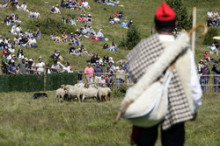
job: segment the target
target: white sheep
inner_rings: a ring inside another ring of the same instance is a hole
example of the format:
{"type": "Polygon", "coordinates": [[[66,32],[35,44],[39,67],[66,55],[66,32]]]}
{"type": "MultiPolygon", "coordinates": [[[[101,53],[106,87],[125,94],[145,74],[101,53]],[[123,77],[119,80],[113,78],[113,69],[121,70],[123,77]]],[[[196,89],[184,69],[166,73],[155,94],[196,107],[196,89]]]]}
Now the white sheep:
{"type": "Polygon", "coordinates": [[[100,101],[105,101],[103,100],[108,101],[110,101],[111,91],[112,90],[108,87],[106,87],[102,88],[104,87],[99,87],[98,90],[98,97],[100,101]]]}
{"type": "Polygon", "coordinates": [[[98,99],[96,100],[99,101],[98,98],[98,89],[93,87],[88,87],[90,88],[81,88],[80,93],[81,98],[82,96],[82,101],[85,101],[86,98],[94,98],[98,99]]]}
{"type": "Polygon", "coordinates": [[[58,102],[63,102],[64,99],[67,92],[65,92],[67,91],[62,88],[60,88],[56,90],[56,98],[58,98],[58,102]]]}
{"type": "Polygon", "coordinates": [[[76,98],[77,98],[80,103],[81,98],[80,100],[80,95],[81,91],[80,93],[80,88],[76,87],[72,87],[68,89],[67,88],[67,93],[68,99],[71,99],[69,100],[76,98]]]}

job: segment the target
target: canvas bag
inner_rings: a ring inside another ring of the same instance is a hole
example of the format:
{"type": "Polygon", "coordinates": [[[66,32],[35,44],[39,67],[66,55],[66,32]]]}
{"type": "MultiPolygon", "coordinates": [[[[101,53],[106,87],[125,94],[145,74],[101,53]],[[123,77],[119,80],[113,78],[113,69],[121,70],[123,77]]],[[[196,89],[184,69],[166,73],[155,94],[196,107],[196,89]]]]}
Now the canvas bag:
{"type": "Polygon", "coordinates": [[[162,83],[159,81],[154,82],[149,88],[142,93],[140,97],[131,104],[130,105],[123,114],[123,118],[127,119],[129,121],[134,125],[144,127],[150,127],[155,125],[161,122],[164,118],[167,112],[168,104],[168,89],[169,83],[173,75],[171,70],[167,69],[162,83]]]}

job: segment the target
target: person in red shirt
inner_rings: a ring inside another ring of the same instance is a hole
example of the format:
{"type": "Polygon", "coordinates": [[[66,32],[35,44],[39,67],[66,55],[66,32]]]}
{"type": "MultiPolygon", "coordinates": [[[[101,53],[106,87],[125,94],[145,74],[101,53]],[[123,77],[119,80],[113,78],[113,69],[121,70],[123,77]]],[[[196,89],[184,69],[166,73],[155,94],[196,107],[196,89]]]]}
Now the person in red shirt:
{"type": "Polygon", "coordinates": [[[78,17],[78,21],[81,22],[83,22],[83,18],[84,18],[82,14],[78,17]]]}
{"type": "Polygon", "coordinates": [[[208,54],[207,50],[203,56],[204,59],[208,61],[210,61],[210,54],[208,54]]]}

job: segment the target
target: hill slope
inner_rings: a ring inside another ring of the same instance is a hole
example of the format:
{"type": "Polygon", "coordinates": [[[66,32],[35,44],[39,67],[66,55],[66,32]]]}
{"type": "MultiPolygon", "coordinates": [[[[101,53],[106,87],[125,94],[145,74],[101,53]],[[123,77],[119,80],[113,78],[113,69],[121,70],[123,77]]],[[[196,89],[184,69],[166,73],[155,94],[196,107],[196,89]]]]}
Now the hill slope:
{"type": "MultiPolygon", "coordinates": [[[[74,15],[77,19],[78,14],[91,14],[94,20],[92,25],[96,32],[100,29],[103,29],[104,35],[110,40],[107,42],[110,46],[111,41],[115,41],[117,45],[122,38],[122,37],[126,35],[127,30],[122,28],[116,24],[113,25],[108,23],[108,19],[110,15],[117,13],[115,12],[123,11],[127,20],[132,19],[134,20],[134,24],[138,26],[142,39],[150,35],[153,29],[153,23],[154,13],[157,7],[161,4],[162,0],[154,1],[156,0],[121,0],[119,4],[124,6],[109,6],[96,3],[92,0],[88,0],[92,10],[86,10],[83,12],[76,10],[65,9],[61,8],[62,14],[50,14],[50,10],[53,5],[60,4],[60,0],[25,0],[29,10],[32,9],[37,9],[40,13],[40,18],[36,21],[45,22],[49,18],[53,19],[61,23],[61,18],[74,15]]],[[[86,60],[90,59],[90,57],[82,56],[77,56],[69,55],[67,52],[70,46],[66,43],[58,43],[50,40],[49,34],[42,34],[42,40],[38,40],[38,48],[22,48],[24,51],[26,56],[35,60],[36,61],[39,56],[43,57],[46,63],[51,54],[53,54],[54,50],[58,49],[61,51],[61,55],[74,66],[74,69],[83,69],[86,64],[86,60]]],[[[218,10],[219,2],[216,0],[211,1],[207,0],[184,0],[184,3],[187,7],[188,12],[191,13],[193,6],[197,6],[198,10],[197,17],[197,22],[206,23],[206,14],[209,9],[218,10]]],[[[105,42],[104,41],[98,42],[92,42],[85,38],[83,38],[82,43],[89,52],[96,53],[102,57],[105,55],[112,56],[116,60],[123,58],[129,51],[120,47],[117,53],[110,52],[101,48],[105,42]]],[[[6,15],[10,15],[12,13],[18,14],[19,18],[22,22],[21,26],[25,32],[30,28],[32,28],[29,23],[35,18],[29,18],[29,14],[26,12],[16,10],[7,8],[0,9],[1,16],[0,19],[1,23],[6,15]]],[[[12,28],[9,26],[1,25],[0,31],[3,36],[10,36],[11,40],[15,37],[7,32],[12,28]]],[[[199,59],[204,51],[198,49],[205,46],[201,45],[201,40],[200,37],[197,41],[197,46],[198,50],[195,52],[199,55],[196,55],[196,60],[200,60],[199,59]]],[[[76,27],[71,26],[73,31],[80,28],[83,24],[77,23],[76,27]]],[[[24,0],[18,0],[20,5],[24,0]]]]}

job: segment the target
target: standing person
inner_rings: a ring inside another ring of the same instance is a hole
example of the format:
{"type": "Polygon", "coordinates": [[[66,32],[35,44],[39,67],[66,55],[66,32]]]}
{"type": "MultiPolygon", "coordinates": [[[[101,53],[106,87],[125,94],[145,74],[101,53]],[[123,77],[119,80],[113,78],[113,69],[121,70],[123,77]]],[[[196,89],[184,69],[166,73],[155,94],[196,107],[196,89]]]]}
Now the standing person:
{"type": "Polygon", "coordinates": [[[220,75],[219,77],[220,73],[220,66],[219,62],[217,62],[213,65],[212,70],[214,74],[213,80],[214,92],[218,91],[219,89],[220,91],[220,75]]]}
{"type": "Polygon", "coordinates": [[[89,82],[93,83],[93,78],[94,70],[92,66],[91,67],[91,63],[92,62],[88,61],[87,66],[84,70],[85,76],[86,74],[86,80],[88,84],[89,82]]]}
{"type": "Polygon", "coordinates": [[[121,64],[119,67],[119,70],[116,71],[116,87],[118,88],[124,85],[125,77],[125,71],[122,66],[121,64]]]}
{"type": "Polygon", "coordinates": [[[95,83],[96,87],[98,85],[99,87],[101,80],[101,76],[102,76],[104,72],[102,66],[100,66],[100,64],[97,60],[96,64],[96,68],[94,69],[95,83]]]}
{"type": "Polygon", "coordinates": [[[42,57],[40,56],[38,60],[40,61],[36,64],[37,74],[43,74],[44,72],[45,63],[43,62],[42,61],[42,57]]]}
{"type": "Polygon", "coordinates": [[[3,74],[8,74],[8,66],[9,66],[7,58],[9,54],[7,53],[3,55],[1,61],[1,69],[3,74]]]}
{"type": "Polygon", "coordinates": [[[203,92],[207,92],[208,88],[208,84],[209,80],[210,71],[207,64],[205,64],[203,69],[202,70],[201,83],[203,92]]]}
{"type": "Polygon", "coordinates": [[[19,72],[22,74],[27,74],[26,67],[27,66],[25,62],[25,58],[23,57],[21,62],[17,64],[19,65],[17,65],[19,68],[19,72]]]}
{"type": "Polygon", "coordinates": [[[14,60],[11,60],[11,63],[8,68],[8,73],[11,74],[15,75],[19,73],[19,70],[17,66],[16,65],[14,60]]]}
{"type": "MultiPolygon", "coordinates": [[[[159,76],[158,80],[163,79],[163,74],[165,67],[161,63],[163,59],[165,64],[168,61],[167,65],[174,61],[174,59],[169,60],[169,56],[175,56],[175,50],[180,48],[185,48],[185,50],[179,57],[175,59],[175,64],[175,68],[173,72],[173,76],[169,84],[168,89],[168,105],[167,112],[163,121],[160,123],[150,127],[145,127],[133,126],[133,129],[131,137],[132,143],[135,143],[139,146],[154,146],[157,139],[158,133],[158,127],[161,126],[161,142],[163,146],[183,146],[185,141],[185,130],[184,126],[185,122],[194,118],[195,111],[194,106],[196,110],[201,104],[201,98],[202,94],[197,73],[193,55],[192,51],[190,49],[186,49],[189,45],[187,42],[189,42],[189,38],[187,34],[183,32],[176,40],[173,35],[176,25],[176,15],[175,11],[168,6],[164,1],[161,6],[156,10],[155,17],[155,26],[157,34],[153,35],[148,38],[143,40],[134,47],[132,51],[128,54],[127,58],[129,66],[129,71],[131,74],[133,81],[136,82],[147,72],[151,71],[150,74],[155,76],[159,76]],[[157,68],[151,68],[154,63],[158,65],[157,68]],[[165,59],[164,55],[169,54],[165,59]],[[181,44],[183,40],[186,44],[181,44]],[[160,58],[162,54],[164,58],[160,58]],[[158,60],[160,60],[159,65],[158,60]]],[[[134,96],[128,96],[124,102],[130,102],[135,100],[134,96]]],[[[151,78],[141,80],[139,81],[145,82],[148,80],[152,80],[149,82],[156,82],[151,78]]],[[[130,92],[129,95],[133,95],[136,93],[130,92]]],[[[128,90],[126,94],[130,91],[128,90]]]]}

